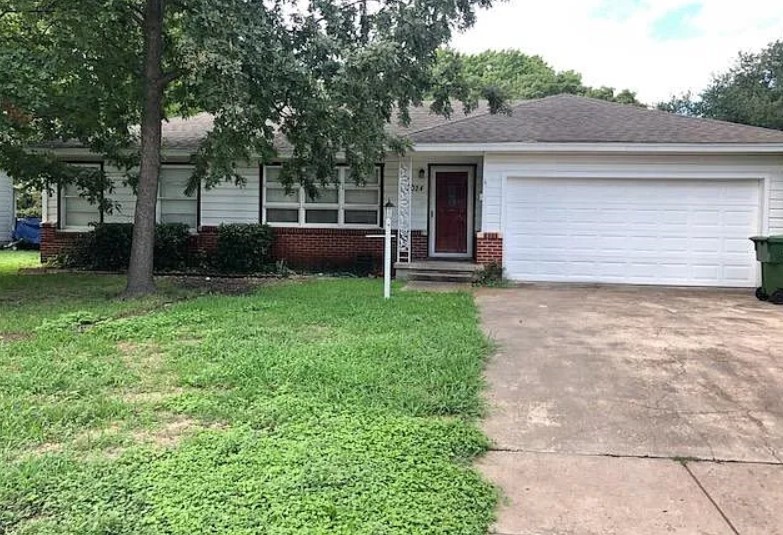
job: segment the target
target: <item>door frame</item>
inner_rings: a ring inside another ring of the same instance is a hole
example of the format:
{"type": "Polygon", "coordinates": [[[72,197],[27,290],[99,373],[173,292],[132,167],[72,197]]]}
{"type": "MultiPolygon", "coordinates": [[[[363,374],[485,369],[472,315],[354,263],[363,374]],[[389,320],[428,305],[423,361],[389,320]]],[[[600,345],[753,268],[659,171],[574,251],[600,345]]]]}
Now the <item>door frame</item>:
{"type": "Polygon", "coordinates": [[[466,259],[473,257],[474,244],[476,173],[476,164],[428,164],[428,256],[435,258],[443,258],[466,259]],[[439,172],[465,172],[467,176],[467,229],[467,251],[463,253],[439,253],[435,251],[436,225],[436,177],[439,172]]]}

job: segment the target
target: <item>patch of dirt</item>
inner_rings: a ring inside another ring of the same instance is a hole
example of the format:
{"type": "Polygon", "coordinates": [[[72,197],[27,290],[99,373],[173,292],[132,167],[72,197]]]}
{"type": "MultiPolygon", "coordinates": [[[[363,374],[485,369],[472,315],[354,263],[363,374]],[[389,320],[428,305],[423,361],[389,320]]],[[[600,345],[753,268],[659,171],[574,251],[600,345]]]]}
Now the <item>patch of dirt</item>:
{"type": "Polygon", "coordinates": [[[50,442],[46,442],[35,447],[28,451],[29,456],[41,456],[52,453],[59,453],[63,451],[64,447],[63,443],[50,442]]]}
{"type": "Polygon", "coordinates": [[[30,339],[32,337],[32,333],[16,332],[8,332],[6,333],[0,333],[0,342],[14,342],[26,340],[30,339]]]}
{"type": "Polygon", "coordinates": [[[198,431],[227,429],[227,425],[219,422],[206,423],[196,419],[180,415],[165,414],[157,428],[125,430],[119,422],[114,422],[102,428],[85,430],[74,437],[70,442],[47,442],[30,448],[17,457],[17,460],[30,459],[49,454],[59,454],[65,452],[69,446],[76,446],[76,451],[82,450],[80,457],[87,459],[117,459],[132,445],[145,445],[163,449],[176,447],[182,440],[198,431]],[[106,439],[108,443],[103,447],[95,443],[106,439]]]}
{"type": "Polygon", "coordinates": [[[128,403],[154,404],[159,403],[180,395],[184,393],[186,389],[179,387],[172,387],[164,390],[140,392],[127,392],[121,395],[121,399],[128,403]]]}
{"type": "Polygon", "coordinates": [[[163,448],[168,448],[176,446],[185,437],[196,432],[209,429],[225,429],[225,425],[216,423],[208,424],[188,417],[178,416],[168,421],[164,422],[162,426],[149,430],[136,430],[131,433],[131,437],[135,443],[150,444],[163,448]]]}
{"type": "Polygon", "coordinates": [[[279,283],[282,279],[275,277],[222,277],[200,276],[178,276],[172,278],[175,285],[188,290],[197,290],[204,293],[230,295],[241,295],[251,293],[258,287],[270,285],[279,283]]]}
{"type": "Polygon", "coordinates": [[[125,363],[132,370],[142,373],[146,373],[159,371],[162,367],[165,354],[160,346],[153,342],[149,342],[141,343],[133,341],[121,341],[116,344],[117,348],[120,352],[125,363]]]}

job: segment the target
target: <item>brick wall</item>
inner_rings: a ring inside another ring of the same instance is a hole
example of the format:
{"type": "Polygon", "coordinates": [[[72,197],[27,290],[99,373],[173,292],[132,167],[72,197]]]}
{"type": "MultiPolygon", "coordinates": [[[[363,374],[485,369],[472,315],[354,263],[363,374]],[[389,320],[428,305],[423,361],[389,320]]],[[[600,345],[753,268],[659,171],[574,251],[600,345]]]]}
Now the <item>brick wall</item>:
{"type": "MultiPolygon", "coordinates": [[[[279,228],[274,228],[275,236],[273,254],[276,259],[283,260],[292,267],[315,269],[334,269],[349,268],[355,265],[358,260],[372,263],[374,271],[380,270],[383,259],[383,238],[368,238],[367,235],[382,235],[382,229],[359,230],[355,229],[279,228]]],[[[421,231],[413,231],[411,237],[414,260],[427,257],[427,238],[421,231]]],[[[393,258],[396,258],[396,240],[393,240],[393,258]]]]}
{"type": "Polygon", "coordinates": [[[218,226],[200,226],[198,233],[194,236],[194,241],[191,246],[195,245],[195,249],[201,253],[208,255],[215,252],[217,248],[218,236],[218,226]]]}
{"type": "Polygon", "coordinates": [[[502,234],[495,232],[478,232],[476,239],[476,263],[485,265],[493,262],[502,263],[503,255],[503,245],[502,234]]]}
{"type": "Polygon", "coordinates": [[[55,223],[42,223],[41,228],[41,243],[40,247],[41,261],[44,262],[54,258],[59,254],[67,252],[76,242],[81,234],[77,232],[66,232],[58,229],[55,223]]]}
{"type": "MultiPolygon", "coordinates": [[[[290,267],[320,270],[343,269],[354,268],[358,260],[371,263],[373,270],[377,271],[381,269],[383,257],[383,238],[368,238],[367,235],[382,235],[382,229],[329,229],[307,228],[282,228],[278,227],[273,229],[274,235],[273,256],[275,260],[284,260],[290,267]]],[[[45,261],[65,251],[74,244],[80,233],[60,231],[54,223],[44,223],[42,227],[41,258],[45,261]]],[[[217,246],[218,226],[201,226],[197,234],[193,236],[189,245],[192,250],[208,255],[215,252],[217,246]]],[[[428,247],[427,237],[420,231],[413,231],[411,236],[413,259],[422,259],[427,257],[428,247]]],[[[396,240],[393,240],[393,258],[396,258],[396,240]]]]}

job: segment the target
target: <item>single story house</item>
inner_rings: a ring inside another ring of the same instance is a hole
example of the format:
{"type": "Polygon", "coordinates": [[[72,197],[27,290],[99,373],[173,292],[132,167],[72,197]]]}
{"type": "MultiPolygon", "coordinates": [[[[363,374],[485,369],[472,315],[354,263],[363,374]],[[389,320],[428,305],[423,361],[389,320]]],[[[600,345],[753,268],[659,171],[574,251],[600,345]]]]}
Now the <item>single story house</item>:
{"type": "MultiPolygon", "coordinates": [[[[754,287],[760,278],[749,236],[783,232],[783,132],[677,115],[570,95],[561,95],[518,103],[509,115],[492,115],[483,110],[446,119],[431,114],[424,108],[414,110],[408,128],[394,127],[411,139],[414,148],[403,158],[390,154],[361,188],[343,177],[338,187],[326,189],[317,200],[309,200],[300,190],[288,196],[277,180],[279,167],[249,162],[241,165],[246,187],[223,184],[187,198],[182,191],[190,171],[188,162],[200,139],[212,127],[209,115],[166,123],[158,215],[160,221],[184,221],[192,226],[201,247],[208,251],[220,223],[267,223],[275,229],[275,256],[291,264],[315,267],[347,265],[369,255],[377,261],[383,252],[378,230],[382,222],[382,205],[390,199],[396,206],[393,221],[398,273],[436,259],[475,264],[502,263],[508,278],[518,281],[558,281],[737,287],[754,287]]],[[[99,216],[95,207],[67,188],[45,200],[42,258],[51,257],[99,216]]],[[[122,210],[102,216],[105,221],[131,221],[134,205],[133,194],[120,186],[112,197],[121,202],[122,210]]],[[[106,165],[76,146],[58,149],[64,158],[87,165],[106,165]]],[[[280,155],[285,158],[285,140],[281,140],[280,155]]]]}
{"type": "Polygon", "coordinates": [[[11,178],[0,170],[0,245],[6,244],[11,241],[16,221],[16,215],[15,192],[11,178]]]}

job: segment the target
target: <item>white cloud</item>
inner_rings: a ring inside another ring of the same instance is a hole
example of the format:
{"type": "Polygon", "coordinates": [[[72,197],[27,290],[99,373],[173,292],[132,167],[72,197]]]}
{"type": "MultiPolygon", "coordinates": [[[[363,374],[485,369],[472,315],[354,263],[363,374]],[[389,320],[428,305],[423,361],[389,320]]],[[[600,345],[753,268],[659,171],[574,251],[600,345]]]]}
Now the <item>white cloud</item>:
{"type": "Polygon", "coordinates": [[[573,69],[582,73],[586,84],[599,86],[604,85],[635,90],[643,101],[653,103],[688,90],[697,92],[706,86],[713,73],[722,72],[731,66],[739,51],[756,51],[775,39],[783,39],[783,4],[778,0],[647,0],[611,0],[623,4],[623,9],[607,12],[610,0],[550,0],[543,2],[524,0],[511,0],[479,13],[477,25],[465,33],[456,36],[451,44],[460,51],[477,52],[489,49],[516,48],[530,54],[538,54],[559,70],[573,69]],[[687,21],[688,32],[679,37],[655,40],[652,30],[654,24],[669,13],[695,3],[701,3],[701,9],[687,21]]]}

